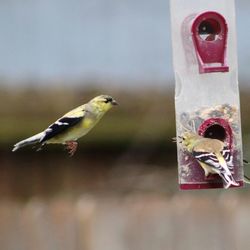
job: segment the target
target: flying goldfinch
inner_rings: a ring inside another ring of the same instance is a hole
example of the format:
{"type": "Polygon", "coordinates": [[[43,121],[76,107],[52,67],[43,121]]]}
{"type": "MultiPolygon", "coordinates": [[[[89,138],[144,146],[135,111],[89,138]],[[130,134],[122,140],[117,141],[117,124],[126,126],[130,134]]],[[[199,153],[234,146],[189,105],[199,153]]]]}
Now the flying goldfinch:
{"type": "Polygon", "coordinates": [[[181,140],[180,142],[188,152],[190,152],[194,158],[198,161],[200,165],[205,171],[205,176],[208,176],[210,174],[218,174],[222,178],[224,185],[225,190],[231,186],[231,185],[235,186],[239,186],[239,183],[237,183],[232,175],[233,167],[233,157],[231,153],[229,148],[221,141],[216,139],[206,138],[203,137],[191,132],[185,132],[183,136],[179,137],[181,140]]]}
{"type": "Polygon", "coordinates": [[[103,116],[103,115],[115,105],[118,103],[110,96],[106,95],[101,95],[94,98],[87,103],[78,107],[67,113],[55,122],[42,132],[35,135],[19,142],[14,145],[13,152],[25,146],[34,144],[38,144],[40,149],[46,144],[61,144],[65,145],[70,155],[73,156],[76,150],[78,145],[77,140],[81,137],[87,134],[96,124],[103,116]]]}

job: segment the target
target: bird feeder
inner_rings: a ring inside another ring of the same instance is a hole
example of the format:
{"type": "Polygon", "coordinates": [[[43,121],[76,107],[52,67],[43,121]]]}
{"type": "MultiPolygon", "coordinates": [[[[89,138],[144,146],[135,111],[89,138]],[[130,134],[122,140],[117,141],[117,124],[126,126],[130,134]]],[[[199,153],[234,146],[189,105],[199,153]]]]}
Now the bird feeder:
{"type": "Polygon", "coordinates": [[[178,142],[178,136],[180,137],[187,131],[191,131],[205,137],[222,140],[230,150],[233,157],[233,175],[239,186],[243,186],[243,166],[240,110],[240,106],[238,84],[238,73],[236,43],[235,12],[234,0],[199,0],[171,0],[171,23],[172,39],[173,57],[175,77],[175,97],[176,119],[179,183],[181,189],[223,188],[222,178],[215,174],[206,177],[203,170],[195,159],[187,152],[183,148],[178,142]]]}

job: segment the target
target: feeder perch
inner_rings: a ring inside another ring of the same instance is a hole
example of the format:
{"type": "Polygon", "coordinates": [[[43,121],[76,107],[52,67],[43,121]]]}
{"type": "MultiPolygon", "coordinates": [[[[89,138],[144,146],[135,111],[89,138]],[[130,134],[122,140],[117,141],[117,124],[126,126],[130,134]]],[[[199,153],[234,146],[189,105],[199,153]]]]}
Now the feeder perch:
{"type": "Polygon", "coordinates": [[[194,21],[191,28],[192,32],[192,37],[199,66],[199,73],[224,72],[229,72],[229,67],[225,63],[226,49],[227,35],[228,31],[226,22],[223,16],[216,12],[208,11],[210,12],[205,12],[197,16],[194,21]]]}
{"type": "MultiPolygon", "coordinates": [[[[175,92],[176,126],[177,138],[180,137],[187,131],[199,134],[201,136],[221,140],[229,148],[233,158],[233,176],[239,185],[243,186],[243,172],[240,106],[237,73],[238,73],[236,42],[235,17],[235,11],[234,0],[222,0],[218,2],[217,0],[171,0],[171,25],[173,57],[175,76],[175,92]]],[[[177,144],[179,183],[181,189],[223,188],[222,178],[215,174],[212,174],[206,177],[203,170],[197,161],[190,153],[185,150],[177,140],[177,144]]]]}

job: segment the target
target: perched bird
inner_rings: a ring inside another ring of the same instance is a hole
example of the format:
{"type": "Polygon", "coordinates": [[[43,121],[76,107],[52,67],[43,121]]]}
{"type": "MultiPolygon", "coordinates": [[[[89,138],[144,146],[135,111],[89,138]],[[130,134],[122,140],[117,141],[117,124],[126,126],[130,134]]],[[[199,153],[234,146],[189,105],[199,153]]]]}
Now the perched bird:
{"type": "Polygon", "coordinates": [[[205,176],[208,176],[210,174],[218,174],[223,180],[225,190],[231,186],[231,185],[235,186],[239,186],[239,183],[237,183],[232,175],[233,169],[233,157],[231,153],[229,148],[221,141],[216,139],[206,138],[203,137],[191,132],[185,132],[182,137],[178,137],[182,140],[180,142],[188,152],[190,152],[194,158],[198,161],[200,165],[205,171],[205,176]]]}
{"type": "Polygon", "coordinates": [[[43,131],[33,136],[19,142],[14,145],[13,152],[25,146],[35,144],[39,145],[38,151],[46,144],[61,144],[65,145],[70,155],[73,156],[76,150],[78,145],[77,140],[81,137],[87,134],[96,124],[103,116],[103,115],[115,105],[118,103],[110,96],[106,95],[101,95],[94,98],[87,103],[78,107],[67,113],[43,131]]]}

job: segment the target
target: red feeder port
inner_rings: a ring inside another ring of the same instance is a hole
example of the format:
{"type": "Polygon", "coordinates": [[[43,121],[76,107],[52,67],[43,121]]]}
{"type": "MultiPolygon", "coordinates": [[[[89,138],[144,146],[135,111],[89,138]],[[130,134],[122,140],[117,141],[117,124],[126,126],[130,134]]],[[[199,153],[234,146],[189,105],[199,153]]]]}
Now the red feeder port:
{"type": "Polygon", "coordinates": [[[232,130],[229,124],[225,119],[219,118],[210,118],[203,122],[199,128],[198,133],[200,135],[207,138],[211,138],[220,140],[224,142],[228,145],[230,149],[232,148],[232,144],[233,140],[232,135],[232,130]]]}
{"type": "Polygon", "coordinates": [[[196,53],[199,66],[199,73],[224,72],[228,72],[229,68],[226,64],[225,59],[226,53],[227,35],[228,31],[227,24],[223,16],[216,12],[209,11],[201,14],[195,19],[193,23],[191,28],[192,32],[192,37],[195,48],[196,53]]]}

